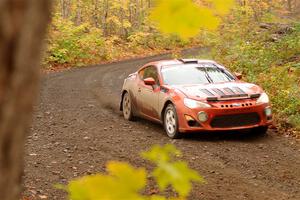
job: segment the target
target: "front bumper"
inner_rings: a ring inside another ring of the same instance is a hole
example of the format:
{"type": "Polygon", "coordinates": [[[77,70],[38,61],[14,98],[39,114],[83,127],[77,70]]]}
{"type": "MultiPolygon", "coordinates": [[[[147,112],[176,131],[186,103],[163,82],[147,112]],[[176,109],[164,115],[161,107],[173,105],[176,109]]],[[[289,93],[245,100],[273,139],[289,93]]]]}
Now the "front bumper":
{"type": "Polygon", "coordinates": [[[206,108],[190,109],[181,104],[181,109],[177,109],[178,114],[179,130],[181,132],[186,132],[209,131],[220,131],[233,130],[248,129],[263,126],[269,126],[272,122],[272,115],[267,116],[265,113],[265,109],[270,107],[269,104],[256,104],[256,101],[251,99],[246,101],[231,101],[214,103],[212,108],[206,108]],[[203,111],[207,113],[208,119],[204,122],[200,122],[198,118],[198,113],[203,111]],[[188,123],[187,116],[194,119],[196,123],[188,123]]]}

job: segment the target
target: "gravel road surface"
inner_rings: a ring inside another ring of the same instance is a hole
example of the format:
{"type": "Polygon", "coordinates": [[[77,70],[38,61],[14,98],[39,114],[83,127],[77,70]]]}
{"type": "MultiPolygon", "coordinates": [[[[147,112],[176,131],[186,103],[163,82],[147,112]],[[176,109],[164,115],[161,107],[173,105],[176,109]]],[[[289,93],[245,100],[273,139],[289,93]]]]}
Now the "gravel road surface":
{"type": "MultiPolygon", "coordinates": [[[[139,152],[146,150],[154,144],[160,144],[173,143],[183,152],[185,160],[206,179],[207,184],[195,186],[189,199],[194,200],[234,200],[238,199],[273,200],[300,199],[300,144],[292,138],[287,138],[273,131],[264,136],[230,132],[222,133],[201,133],[193,134],[179,140],[171,140],[165,134],[162,126],[141,119],[134,122],[125,121],[118,109],[120,92],[124,78],[144,64],[150,61],[168,58],[168,54],[140,59],[130,60],[109,64],[74,69],[62,72],[56,72],[44,76],[42,81],[40,97],[36,107],[32,129],[26,144],[24,196],[29,199],[66,199],[65,193],[54,188],[54,184],[63,183],[83,175],[104,171],[106,162],[110,160],[126,161],[136,166],[149,168],[149,164],[139,157],[139,152]]],[[[197,49],[184,51],[184,55],[192,55],[198,53],[197,49]]]]}

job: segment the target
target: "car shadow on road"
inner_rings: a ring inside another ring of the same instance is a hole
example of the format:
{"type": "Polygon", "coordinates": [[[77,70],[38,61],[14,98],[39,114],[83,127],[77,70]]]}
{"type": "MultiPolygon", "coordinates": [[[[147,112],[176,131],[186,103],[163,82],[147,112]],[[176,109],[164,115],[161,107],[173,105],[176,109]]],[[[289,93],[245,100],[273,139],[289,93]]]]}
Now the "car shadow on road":
{"type": "MultiPolygon", "coordinates": [[[[210,142],[219,141],[227,141],[248,142],[253,142],[262,141],[270,137],[269,136],[269,135],[265,133],[251,131],[249,130],[244,130],[240,131],[222,131],[204,132],[184,133],[183,132],[181,140],[192,141],[212,141],[210,142]]],[[[144,119],[138,118],[137,118],[135,122],[140,125],[143,126],[148,127],[154,131],[162,134],[158,134],[157,133],[157,138],[160,135],[163,137],[167,137],[167,136],[162,125],[157,123],[152,122],[144,119]]],[[[122,117],[121,114],[120,117],[122,117]]]]}
{"type": "Polygon", "coordinates": [[[242,131],[227,131],[207,132],[198,132],[185,134],[183,137],[184,140],[189,140],[208,141],[228,141],[247,142],[253,142],[262,141],[268,138],[268,134],[261,133],[259,132],[255,132],[248,130],[244,130],[242,131]]]}

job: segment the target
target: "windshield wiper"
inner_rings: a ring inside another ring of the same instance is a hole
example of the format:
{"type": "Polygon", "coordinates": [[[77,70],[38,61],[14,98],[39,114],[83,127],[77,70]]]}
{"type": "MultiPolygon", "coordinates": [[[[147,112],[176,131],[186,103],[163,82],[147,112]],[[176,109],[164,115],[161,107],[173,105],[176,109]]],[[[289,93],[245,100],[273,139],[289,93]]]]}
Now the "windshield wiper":
{"type": "Polygon", "coordinates": [[[205,71],[205,75],[207,79],[209,82],[209,83],[213,83],[213,81],[209,75],[207,71],[207,69],[208,68],[204,67],[205,71]]]}

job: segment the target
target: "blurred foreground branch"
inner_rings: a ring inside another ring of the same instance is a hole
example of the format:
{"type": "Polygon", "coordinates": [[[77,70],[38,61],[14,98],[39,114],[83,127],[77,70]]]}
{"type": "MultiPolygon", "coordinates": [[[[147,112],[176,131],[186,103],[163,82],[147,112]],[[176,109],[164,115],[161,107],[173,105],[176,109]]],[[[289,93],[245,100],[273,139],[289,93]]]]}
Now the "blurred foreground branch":
{"type": "Polygon", "coordinates": [[[23,161],[24,145],[29,122],[30,124],[33,105],[37,93],[39,78],[39,66],[41,54],[41,49],[46,29],[50,16],[50,0],[1,0],[0,3],[0,200],[15,200],[20,199],[20,197],[23,169],[23,161]]]}

